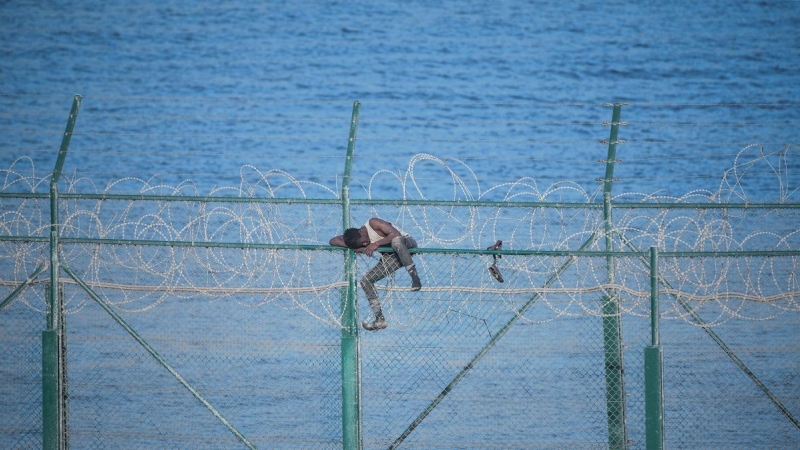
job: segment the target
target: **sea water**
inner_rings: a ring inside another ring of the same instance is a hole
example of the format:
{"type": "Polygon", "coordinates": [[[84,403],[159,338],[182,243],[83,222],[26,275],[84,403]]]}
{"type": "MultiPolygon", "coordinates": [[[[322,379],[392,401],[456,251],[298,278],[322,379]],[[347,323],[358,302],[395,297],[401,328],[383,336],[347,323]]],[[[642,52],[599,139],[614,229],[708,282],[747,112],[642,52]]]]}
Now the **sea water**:
{"type": "MultiPolygon", "coordinates": [[[[183,2],[91,2],[3,3],[0,131],[0,167],[7,167],[22,156],[32,157],[37,175],[45,176],[53,167],[74,93],[85,96],[64,170],[75,178],[84,177],[102,191],[111,181],[132,177],[172,187],[188,182],[202,195],[273,170],[323,188],[304,193],[285,191],[276,195],[338,196],[354,101],[362,103],[354,166],[355,197],[453,199],[457,197],[503,199],[505,191],[486,194],[492,187],[530,177],[543,192],[556,183],[570,180],[592,195],[605,171],[606,146],[598,142],[609,138],[610,102],[625,102],[620,130],[614,193],[633,192],[679,197],[695,190],[715,192],[743,149],[752,146],[740,163],[762,152],[790,156],[776,156],[747,189],[748,200],[776,201],[796,187],[796,181],[783,179],[796,168],[797,124],[800,120],[797,45],[800,8],[796,2],[673,2],[666,4],[620,2],[409,2],[399,5],[363,1],[187,3],[183,2]],[[414,160],[419,153],[439,159],[414,160]],[[452,170],[458,179],[454,193],[452,170]]],[[[16,168],[28,174],[26,163],[16,168]]]]}

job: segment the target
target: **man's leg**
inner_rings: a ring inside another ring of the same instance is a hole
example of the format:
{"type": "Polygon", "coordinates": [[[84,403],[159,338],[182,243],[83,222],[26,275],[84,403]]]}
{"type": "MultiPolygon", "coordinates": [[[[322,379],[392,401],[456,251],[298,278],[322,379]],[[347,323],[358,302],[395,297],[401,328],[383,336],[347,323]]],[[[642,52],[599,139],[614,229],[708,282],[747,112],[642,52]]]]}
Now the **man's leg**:
{"type": "Polygon", "coordinates": [[[384,278],[402,267],[400,260],[396,254],[392,253],[382,253],[380,261],[371,269],[365,274],[360,283],[375,317],[375,321],[372,323],[363,322],[362,326],[369,331],[386,328],[386,322],[382,310],[380,302],[374,283],[384,278]]]}
{"type": "Polygon", "coordinates": [[[392,240],[391,245],[398,257],[400,264],[407,269],[412,281],[412,291],[416,291],[420,290],[422,286],[414,262],[408,249],[418,247],[416,242],[411,236],[398,236],[392,240]]]}

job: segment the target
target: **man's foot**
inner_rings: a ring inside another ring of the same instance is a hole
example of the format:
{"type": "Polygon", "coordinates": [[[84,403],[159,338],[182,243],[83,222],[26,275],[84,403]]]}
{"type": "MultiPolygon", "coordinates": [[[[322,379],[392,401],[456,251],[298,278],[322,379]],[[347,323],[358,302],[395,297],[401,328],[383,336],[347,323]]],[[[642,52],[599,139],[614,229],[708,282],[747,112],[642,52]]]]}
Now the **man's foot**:
{"type": "Polygon", "coordinates": [[[378,319],[371,323],[365,322],[367,321],[363,322],[362,323],[363,328],[369,331],[375,331],[387,328],[387,326],[388,326],[386,321],[382,319],[378,319]]]}
{"type": "Polygon", "coordinates": [[[408,272],[412,281],[411,291],[418,291],[421,289],[422,285],[416,269],[413,267],[408,270],[408,272]]]}

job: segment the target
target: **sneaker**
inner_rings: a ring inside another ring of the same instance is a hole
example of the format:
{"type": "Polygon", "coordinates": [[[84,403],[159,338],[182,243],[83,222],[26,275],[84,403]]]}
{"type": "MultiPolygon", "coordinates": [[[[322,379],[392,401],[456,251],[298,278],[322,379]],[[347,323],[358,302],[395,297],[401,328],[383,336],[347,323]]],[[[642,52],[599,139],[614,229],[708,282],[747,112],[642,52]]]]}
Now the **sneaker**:
{"type": "Polygon", "coordinates": [[[496,265],[497,264],[493,264],[493,265],[488,268],[490,269],[488,269],[490,273],[498,282],[503,283],[504,279],[502,275],[496,265]]]}
{"type": "Polygon", "coordinates": [[[412,281],[411,291],[418,291],[421,289],[422,285],[419,277],[417,272],[415,268],[413,268],[408,271],[412,281]]]}
{"type": "Polygon", "coordinates": [[[369,331],[375,331],[387,328],[387,326],[388,326],[386,321],[381,319],[378,319],[371,323],[366,322],[362,322],[362,324],[363,328],[369,331]]]}

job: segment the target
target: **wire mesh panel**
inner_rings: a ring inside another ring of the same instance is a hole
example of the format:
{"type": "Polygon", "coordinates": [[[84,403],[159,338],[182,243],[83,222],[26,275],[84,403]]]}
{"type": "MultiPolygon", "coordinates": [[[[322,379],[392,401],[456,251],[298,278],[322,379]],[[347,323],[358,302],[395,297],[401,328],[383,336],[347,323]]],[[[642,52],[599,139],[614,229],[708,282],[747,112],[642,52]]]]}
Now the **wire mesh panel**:
{"type": "Polygon", "coordinates": [[[667,321],[663,325],[665,356],[664,379],[666,440],[668,448],[792,448],[797,445],[800,431],[746,371],[750,371],[797,418],[800,401],[797,394],[798,367],[797,319],[791,320],[756,324],[736,319],[724,325],[709,328],[716,333],[724,332],[724,339],[735,357],[741,360],[747,369],[743,369],[710,338],[704,329],[681,320],[667,321]]]}
{"type": "MultiPolygon", "coordinates": [[[[218,285],[214,296],[202,291],[202,283],[195,282],[193,291],[165,289],[157,299],[144,295],[136,299],[129,291],[137,286],[102,284],[87,270],[74,269],[119,317],[115,318],[78,286],[69,288],[69,414],[71,442],[79,448],[110,448],[124,441],[126,448],[238,448],[243,446],[213,410],[234,426],[250,443],[259,448],[341,448],[339,345],[340,329],[335,316],[330,316],[329,306],[340,302],[338,287],[291,294],[292,286],[284,285],[279,289],[251,284],[247,293],[240,293],[241,284],[228,288],[218,285]],[[205,404],[123,327],[122,320],[212,407],[205,404]]],[[[321,279],[325,266],[334,266],[340,255],[326,252],[314,256],[321,279]]],[[[214,255],[229,260],[242,257],[242,250],[215,250],[214,255]]],[[[124,278],[132,278],[125,267],[109,267],[109,272],[124,278]]],[[[98,258],[110,251],[111,247],[82,252],[98,258]]],[[[187,249],[184,259],[211,254],[210,249],[191,256],[187,249]]],[[[153,248],[136,249],[114,248],[143,254],[153,248]]]]}
{"type": "MultiPolygon", "coordinates": [[[[45,288],[42,277],[36,277],[44,267],[41,263],[47,247],[42,243],[33,241],[12,241],[0,239],[0,340],[0,413],[0,448],[33,448],[42,446],[42,332],[46,323],[45,288]]],[[[3,215],[6,220],[0,235],[25,235],[36,230],[34,211],[39,211],[37,202],[24,199],[3,199],[0,204],[3,208],[3,215]],[[20,208],[28,214],[17,214],[16,208],[20,208]]]]}
{"type": "Polygon", "coordinates": [[[105,448],[121,441],[130,447],[236,448],[246,444],[261,448],[341,448],[339,338],[342,277],[340,252],[302,250],[302,244],[319,243],[320,229],[335,229],[326,217],[337,209],[327,205],[265,203],[253,198],[248,201],[175,197],[146,202],[123,198],[115,200],[73,198],[63,203],[64,257],[70,269],[90,290],[72,287],[67,302],[69,321],[70,436],[79,447],[105,448]],[[268,248],[260,244],[287,245],[291,248],[268,248]],[[140,417],[135,426],[128,423],[131,417],[140,417]]]}
{"type": "MultiPolygon", "coordinates": [[[[624,371],[624,386],[609,386],[604,340],[603,288],[598,288],[586,274],[606,265],[605,258],[561,258],[561,264],[570,266],[554,283],[547,285],[553,273],[543,269],[553,263],[551,258],[505,255],[499,265],[505,282],[499,283],[490,274],[485,256],[449,254],[416,254],[417,265],[427,268],[421,275],[426,282],[421,292],[408,292],[408,276],[399,270],[380,290],[389,328],[379,333],[365,333],[362,339],[362,391],[365,448],[382,448],[397,444],[404,448],[606,448],[609,432],[633,428],[631,442],[643,443],[643,401],[641,372],[624,371]],[[455,284],[448,284],[443,274],[453,272],[460,274],[455,284]],[[627,422],[623,412],[630,411],[627,422]]],[[[625,365],[641,366],[641,352],[649,328],[641,317],[625,315],[625,365]]],[[[372,314],[364,301],[361,315],[372,314]]]]}
{"type": "MultiPolygon", "coordinates": [[[[355,145],[355,124],[364,124],[355,171],[345,174],[354,198],[339,198],[340,173],[325,163],[323,173],[307,163],[309,152],[318,158],[345,138],[301,131],[318,106],[312,102],[273,122],[289,126],[277,136],[281,150],[271,150],[249,120],[238,118],[221,135],[199,133],[205,126],[195,115],[148,117],[162,127],[182,123],[174,133],[135,134],[89,130],[74,144],[78,163],[107,160],[96,147],[117,148],[125,157],[86,175],[68,169],[57,185],[61,188],[56,215],[50,216],[49,173],[35,172],[34,157],[22,156],[0,172],[0,294],[8,300],[0,310],[0,402],[0,448],[39,448],[47,439],[42,358],[46,313],[45,277],[32,277],[35,268],[54,269],[64,304],[57,331],[64,352],[58,400],[66,406],[64,444],[74,448],[340,448],[354,441],[368,448],[645,448],[649,395],[642,350],[653,343],[651,277],[646,251],[652,247],[664,253],[656,280],[663,334],[665,433],[668,448],[786,448],[800,442],[798,383],[798,214],[790,161],[798,146],[740,145],[724,156],[714,151],[679,157],[687,160],[731,158],[733,164],[714,185],[671,197],[665,190],[600,196],[604,186],[641,186],[639,173],[664,159],[655,153],[627,160],[632,171],[595,179],[598,162],[610,169],[621,159],[597,160],[592,149],[607,135],[604,105],[570,105],[590,110],[591,122],[573,122],[582,129],[567,140],[554,129],[548,139],[476,139],[461,135],[477,123],[455,120],[436,137],[395,136],[428,121],[407,120],[407,106],[385,115],[369,108],[361,123],[353,118],[349,150],[355,145]],[[340,234],[343,215],[355,228],[378,216],[411,234],[420,246],[412,254],[424,286],[411,292],[409,275],[402,268],[378,282],[377,291],[389,328],[375,333],[352,328],[348,302],[357,297],[358,320],[370,321],[375,313],[351,278],[360,279],[379,259],[360,255],[353,275],[344,249],[327,245],[330,238],[340,234]],[[233,158],[216,158],[222,139],[244,143],[233,158]],[[201,153],[221,166],[207,171],[202,160],[183,161],[201,153]],[[144,144],[154,159],[126,159],[144,144]],[[60,241],[52,254],[47,240],[52,229],[60,241]],[[145,176],[157,159],[166,173],[145,176]],[[270,161],[268,171],[250,165],[253,158],[270,161]],[[553,158],[562,150],[582,155],[571,159],[553,158]],[[409,141],[434,146],[408,152],[409,141]],[[751,199],[773,198],[779,203],[755,204],[751,199]],[[185,150],[202,140],[203,153],[185,150]],[[245,165],[226,172],[241,156],[245,165]],[[13,300],[11,290],[29,283],[13,300]],[[502,250],[486,250],[501,240],[502,250]]],[[[526,111],[517,125],[533,125],[537,133],[552,128],[526,111]]],[[[660,145],[643,135],[630,142],[639,150],[660,145]]],[[[113,114],[111,123],[135,125],[113,114]]],[[[432,108],[444,114],[455,104],[432,108]]],[[[706,165],[690,168],[705,175],[706,165]]]]}
{"type": "MultiPolygon", "coordinates": [[[[13,449],[42,448],[42,332],[45,322],[44,303],[44,287],[40,285],[35,287],[30,287],[0,310],[0,353],[2,357],[0,364],[0,429],[0,448],[13,449]]],[[[10,293],[11,289],[3,288],[0,292],[0,302],[10,293]]]]}
{"type": "MultiPolygon", "coordinates": [[[[665,416],[667,445],[671,448],[793,448],[800,440],[800,398],[798,384],[800,377],[800,341],[796,338],[800,317],[798,313],[797,257],[763,257],[707,258],[676,259],[671,262],[674,267],[705,268],[706,281],[716,279],[721,270],[726,272],[722,290],[713,283],[694,283],[695,290],[671,291],[662,297],[662,333],[665,352],[665,416]]],[[[664,277],[669,281],[672,274],[665,272],[664,277]]]]}

